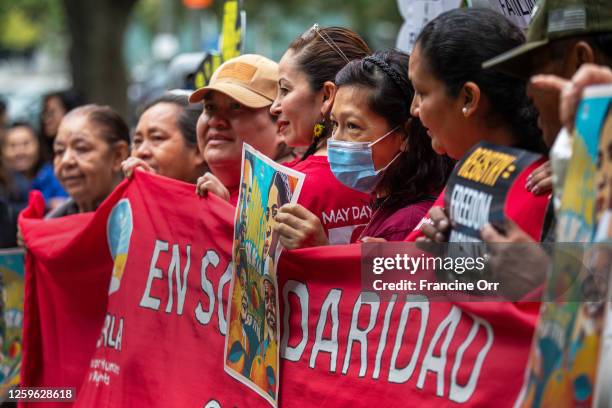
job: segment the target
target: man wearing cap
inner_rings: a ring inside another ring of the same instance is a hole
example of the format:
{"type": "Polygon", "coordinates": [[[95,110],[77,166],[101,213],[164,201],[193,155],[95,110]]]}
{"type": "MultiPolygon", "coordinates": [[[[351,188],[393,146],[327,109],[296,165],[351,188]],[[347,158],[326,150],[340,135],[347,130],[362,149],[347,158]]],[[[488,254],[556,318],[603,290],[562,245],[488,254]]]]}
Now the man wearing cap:
{"type": "MultiPolygon", "coordinates": [[[[550,81],[537,80],[542,74],[551,75],[566,79],[571,78],[581,66],[593,63],[612,67],[612,7],[608,0],[541,0],[534,8],[525,44],[485,62],[482,67],[500,70],[510,74],[527,78],[537,75],[528,85],[528,92],[539,112],[538,126],[542,129],[544,140],[549,147],[555,144],[551,152],[553,172],[557,175],[555,185],[555,196],[560,195],[560,186],[563,180],[564,166],[562,162],[555,160],[556,153],[562,142],[568,144],[566,137],[561,137],[555,142],[562,127],[559,113],[560,97],[560,87],[550,86],[550,81]]],[[[523,232],[516,228],[503,237],[495,231],[487,231],[483,236],[488,242],[514,242],[523,240],[523,232]]],[[[550,172],[536,170],[528,188],[537,184],[544,185],[543,179],[547,177],[550,186],[550,172]]],[[[548,225],[548,240],[553,240],[554,230],[554,218],[551,210],[548,225]]],[[[569,156],[565,153],[566,161],[569,156]]]]}
{"type": "Polygon", "coordinates": [[[270,158],[277,160],[288,154],[269,109],[276,96],[278,84],[278,65],[273,61],[260,55],[246,54],[226,61],[215,71],[208,85],[195,91],[190,97],[190,103],[203,102],[204,109],[197,126],[198,145],[211,171],[198,179],[196,191],[200,194],[210,191],[236,205],[239,189],[243,143],[247,143],[270,158]]]}
{"type": "MultiPolygon", "coordinates": [[[[537,74],[550,74],[568,79],[572,77],[581,65],[589,63],[612,66],[612,5],[609,0],[541,0],[534,8],[525,44],[484,63],[483,68],[497,69],[507,73],[527,78],[537,74]]],[[[531,83],[528,90],[540,114],[539,125],[542,130],[545,142],[551,146],[561,128],[559,116],[559,91],[546,89],[531,83]]]]}

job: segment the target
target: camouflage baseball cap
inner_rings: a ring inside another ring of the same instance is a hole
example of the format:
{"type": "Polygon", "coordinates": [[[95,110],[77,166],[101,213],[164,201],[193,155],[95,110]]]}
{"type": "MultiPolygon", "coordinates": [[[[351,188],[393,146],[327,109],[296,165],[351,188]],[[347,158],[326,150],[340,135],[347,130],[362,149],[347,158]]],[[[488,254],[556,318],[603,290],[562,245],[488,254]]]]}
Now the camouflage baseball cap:
{"type": "Polygon", "coordinates": [[[483,63],[483,68],[494,68],[512,74],[524,76],[531,67],[531,58],[535,52],[545,46],[550,42],[559,39],[598,33],[612,32],[612,3],[608,0],[540,0],[533,9],[529,26],[526,43],[483,63]]]}

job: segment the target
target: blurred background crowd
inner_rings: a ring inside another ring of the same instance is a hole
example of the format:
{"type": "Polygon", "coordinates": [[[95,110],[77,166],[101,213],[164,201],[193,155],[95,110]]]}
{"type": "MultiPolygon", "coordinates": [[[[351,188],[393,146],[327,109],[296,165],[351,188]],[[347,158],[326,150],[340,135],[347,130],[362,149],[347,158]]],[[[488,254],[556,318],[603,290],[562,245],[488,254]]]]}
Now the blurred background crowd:
{"type": "MultiPolygon", "coordinates": [[[[131,129],[135,127],[138,107],[169,89],[185,87],[185,75],[196,70],[206,53],[218,49],[222,22],[223,2],[210,0],[26,0],[20,1],[0,0],[0,219],[0,247],[10,247],[16,244],[15,222],[19,211],[25,207],[30,189],[36,189],[42,192],[50,209],[57,207],[68,197],[55,177],[51,166],[53,141],[62,117],[73,108],[91,102],[113,106],[127,121],[131,129]]],[[[394,46],[402,21],[396,0],[367,1],[317,0],[272,0],[264,2],[244,2],[243,6],[248,16],[243,49],[278,60],[288,43],[314,21],[322,25],[351,26],[377,49],[394,46]]]]}

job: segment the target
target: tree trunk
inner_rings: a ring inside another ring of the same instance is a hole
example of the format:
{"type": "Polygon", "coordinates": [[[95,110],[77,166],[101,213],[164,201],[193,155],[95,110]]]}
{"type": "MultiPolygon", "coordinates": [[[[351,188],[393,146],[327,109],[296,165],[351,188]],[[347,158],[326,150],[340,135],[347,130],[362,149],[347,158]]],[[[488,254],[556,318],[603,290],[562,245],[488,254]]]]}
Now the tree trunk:
{"type": "Polygon", "coordinates": [[[123,58],[123,47],[124,35],[131,12],[137,0],[63,0],[71,39],[70,60],[74,88],[83,95],[87,102],[110,105],[126,118],[128,117],[127,87],[128,83],[123,58]]]}

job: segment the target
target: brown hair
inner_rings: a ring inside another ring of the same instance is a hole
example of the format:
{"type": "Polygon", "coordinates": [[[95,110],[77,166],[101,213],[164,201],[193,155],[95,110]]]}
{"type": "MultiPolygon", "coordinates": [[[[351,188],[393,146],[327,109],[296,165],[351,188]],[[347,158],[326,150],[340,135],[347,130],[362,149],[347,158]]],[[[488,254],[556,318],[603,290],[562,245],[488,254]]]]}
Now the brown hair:
{"type": "MultiPolygon", "coordinates": [[[[311,89],[316,92],[322,89],[325,81],[334,81],[336,75],[347,63],[346,59],[351,60],[363,58],[370,54],[370,49],[363,39],[355,32],[347,28],[335,27],[319,28],[315,26],[297,38],[290,44],[288,49],[294,52],[298,69],[307,76],[311,89]]],[[[324,133],[321,137],[314,138],[313,142],[304,155],[302,160],[314,153],[317,149],[319,142],[328,136],[324,133]]],[[[331,128],[325,117],[326,129],[331,128]]]]}
{"type": "Polygon", "coordinates": [[[94,104],[89,104],[74,109],[68,113],[65,117],[80,115],[85,115],[89,121],[97,127],[100,136],[110,145],[120,141],[124,141],[129,145],[130,142],[129,129],[126,123],[118,113],[110,107],[94,104]]]}

